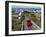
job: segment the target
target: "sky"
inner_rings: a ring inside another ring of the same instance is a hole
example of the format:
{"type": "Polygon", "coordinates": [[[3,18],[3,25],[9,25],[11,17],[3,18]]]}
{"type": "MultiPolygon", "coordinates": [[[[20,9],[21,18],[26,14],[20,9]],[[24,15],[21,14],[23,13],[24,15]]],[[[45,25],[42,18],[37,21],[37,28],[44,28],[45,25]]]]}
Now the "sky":
{"type": "Polygon", "coordinates": [[[13,8],[39,8],[41,7],[33,6],[20,6],[12,5],[13,8]]]}
{"type": "Polygon", "coordinates": [[[12,8],[14,11],[17,10],[19,11],[20,9],[23,10],[29,10],[30,11],[37,10],[41,11],[41,8],[36,6],[20,6],[12,5],[12,8]]]}

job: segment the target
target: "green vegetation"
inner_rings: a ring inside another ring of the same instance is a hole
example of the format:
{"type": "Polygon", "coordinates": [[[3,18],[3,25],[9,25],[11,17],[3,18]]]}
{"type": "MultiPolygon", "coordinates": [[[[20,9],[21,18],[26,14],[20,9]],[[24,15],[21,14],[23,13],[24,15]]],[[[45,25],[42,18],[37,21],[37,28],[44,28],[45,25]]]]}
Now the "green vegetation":
{"type": "Polygon", "coordinates": [[[12,16],[12,31],[17,31],[21,30],[22,24],[23,21],[25,16],[28,15],[30,15],[33,21],[40,27],[41,27],[41,13],[36,12],[32,12],[24,11],[20,14],[22,15],[17,17],[16,16],[12,16]],[[19,20],[18,17],[21,17],[19,20]]]}
{"type": "Polygon", "coordinates": [[[21,25],[22,27],[21,23],[22,24],[20,20],[19,21],[18,17],[12,16],[12,27],[13,31],[16,31],[21,30],[21,25]]]}
{"type": "Polygon", "coordinates": [[[31,13],[32,20],[40,27],[41,27],[41,13],[31,13]]]}

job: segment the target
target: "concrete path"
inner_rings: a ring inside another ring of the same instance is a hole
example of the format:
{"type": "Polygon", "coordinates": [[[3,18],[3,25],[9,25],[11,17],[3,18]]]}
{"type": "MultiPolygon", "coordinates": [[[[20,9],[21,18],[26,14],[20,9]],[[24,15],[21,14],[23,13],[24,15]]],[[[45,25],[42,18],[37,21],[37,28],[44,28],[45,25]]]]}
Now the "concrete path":
{"type": "Polygon", "coordinates": [[[33,26],[32,24],[32,30],[39,30],[40,28],[37,24],[32,21],[33,26]]]}

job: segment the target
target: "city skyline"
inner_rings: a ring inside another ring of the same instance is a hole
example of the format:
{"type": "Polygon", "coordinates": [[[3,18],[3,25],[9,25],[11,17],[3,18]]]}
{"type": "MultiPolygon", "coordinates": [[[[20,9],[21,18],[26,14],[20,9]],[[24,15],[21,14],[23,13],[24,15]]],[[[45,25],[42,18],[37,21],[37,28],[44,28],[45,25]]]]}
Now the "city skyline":
{"type": "Polygon", "coordinates": [[[41,12],[41,8],[40,7],[32,6],[18,6],[12,5],[12,11],[14,12],[18,11],[16,12],[24,11],[35,12],[41,12]]]}

